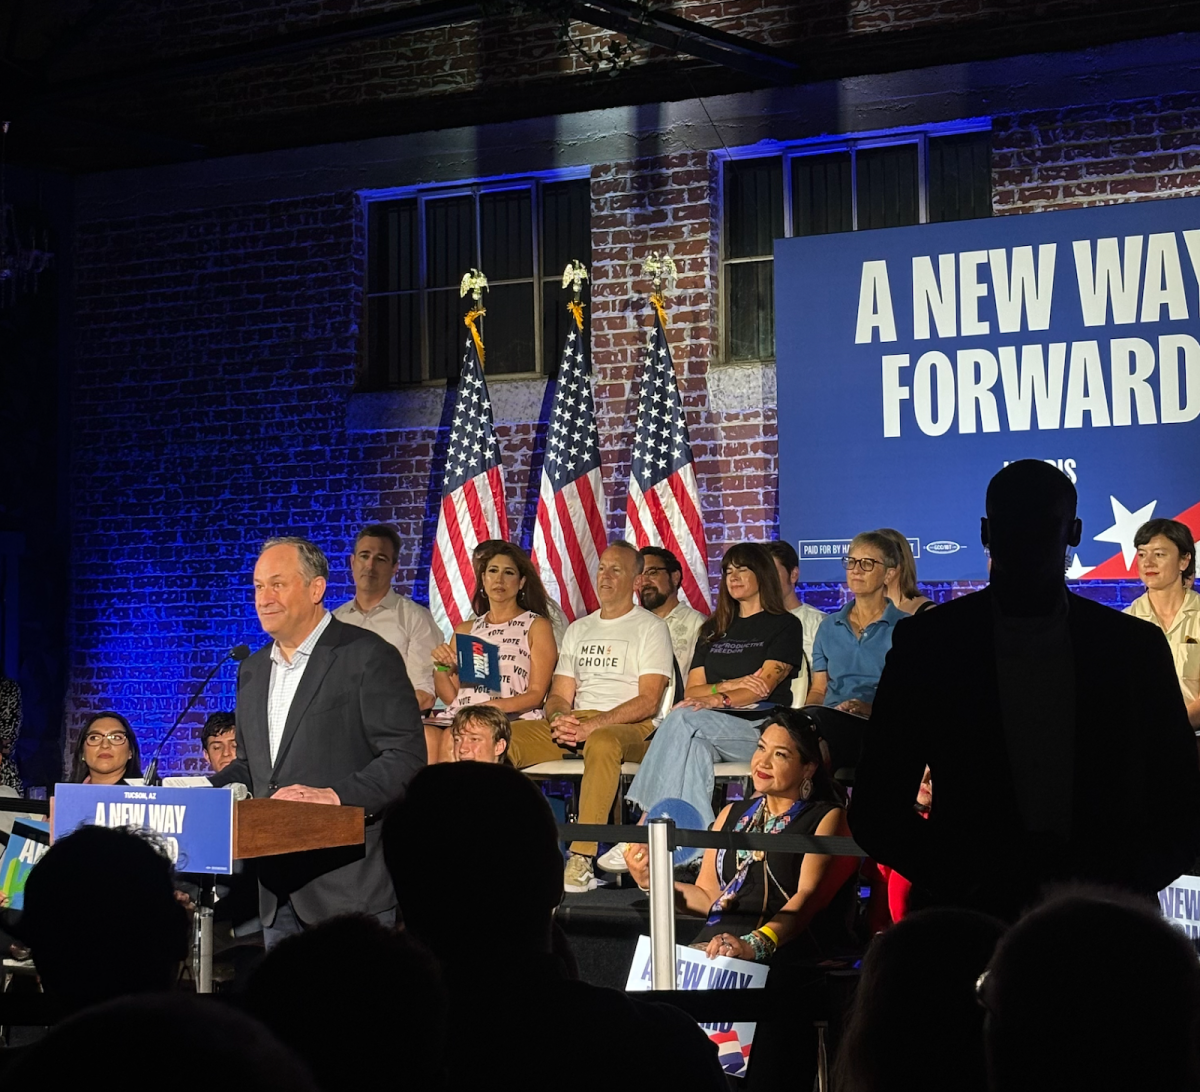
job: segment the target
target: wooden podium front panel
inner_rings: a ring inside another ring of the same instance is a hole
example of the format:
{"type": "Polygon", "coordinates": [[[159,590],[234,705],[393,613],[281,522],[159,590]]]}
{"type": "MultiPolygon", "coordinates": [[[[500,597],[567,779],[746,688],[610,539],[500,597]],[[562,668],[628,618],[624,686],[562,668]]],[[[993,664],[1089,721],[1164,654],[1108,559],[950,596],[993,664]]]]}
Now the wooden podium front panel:
{"type": "Polygon", "coordinates": [[[363,808],[267,799],[245,799],[235,803],[233,822],[233,857],[238,860],[279,854],[362,844],[365,839],[365,817],[363,808]]]}

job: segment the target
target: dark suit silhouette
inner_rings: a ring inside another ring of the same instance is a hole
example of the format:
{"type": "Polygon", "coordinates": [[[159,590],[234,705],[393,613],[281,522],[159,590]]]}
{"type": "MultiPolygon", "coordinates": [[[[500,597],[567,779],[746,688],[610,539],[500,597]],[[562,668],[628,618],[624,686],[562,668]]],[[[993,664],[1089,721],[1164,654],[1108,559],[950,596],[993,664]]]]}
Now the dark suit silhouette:
{"type": "Polygon", "coordinates": [[[245,782],[255,797],[268,797],[279,788],[295,784],[334,789],[343,805],[363,807],[367,814],[366,844],[361,846],[261,858],[259,862],[260,916],[265,926],[273,924],[278,904],[288,897],[301,920],[309,924],[347,912],[382,913],[397,904],[383,859],[375,816],[400,795],[413,775],[426,763],[426,751],[418,704],[399,652],[376,634],[332,619],[315,646],[291,705],[275,763],[271,763],[268,724],[268,693],[271,670],[270,643],[244,661],[239,671],[236,714],[238,758],[211,780],[217,785],[245,782]]]}
{"type": "Polygon", "coordinates": [[[972,906],[1011,918],[1033,899],[1044,882],[1076,878],[1119,885],[1149,896],[1192,867],[1200,846],[1200,767],[1168,646],[1157,628],[1074,594],[1066,595],[1075,679],[1074,788],[1070,838],[1026,836],[1022,826],[1002,722],[995,645],[991,588],[945,604],[897,627],[873,708],[849,813],[853,835],[864,850],[914,882],[914,901],[972,906]],[[913,812],[913,801],[926,763],[933,773],[933,805],[927,821],[913,812]]]}

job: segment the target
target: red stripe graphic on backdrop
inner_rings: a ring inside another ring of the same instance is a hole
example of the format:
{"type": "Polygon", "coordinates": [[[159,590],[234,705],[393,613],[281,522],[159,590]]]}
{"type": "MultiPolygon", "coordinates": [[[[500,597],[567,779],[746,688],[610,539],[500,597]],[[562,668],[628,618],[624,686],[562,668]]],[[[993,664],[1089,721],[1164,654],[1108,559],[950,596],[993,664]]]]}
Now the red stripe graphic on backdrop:
{"type": "MultiPolygon", "coordinates": [[[[1136,556],[1130,566],[1125,566],[1123,552],[1119,551],[1114,555],[1108,558],[1083,576],[1083,580],[1137,579],[1136,556]]],[[[1172,518],[1190,527],[1194,537],[1200,538],[1200,502],[1172,518]]]]}

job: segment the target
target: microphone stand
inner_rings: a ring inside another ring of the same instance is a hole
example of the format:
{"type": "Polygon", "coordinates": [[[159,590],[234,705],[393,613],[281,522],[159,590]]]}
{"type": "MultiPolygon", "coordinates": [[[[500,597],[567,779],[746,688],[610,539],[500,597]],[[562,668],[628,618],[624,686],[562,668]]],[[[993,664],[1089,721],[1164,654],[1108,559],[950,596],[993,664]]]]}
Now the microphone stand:
{"type": "Polygon", "coordinates": [[[161,784],[161,779],[158,774],[159,761],[164,747],[220,668],[230,659],[241,661],[247,658],[251,652],[247,645],[239,645],[229,650],[210,671],[193,693],[187,704],[158,745],[153,756],[143,775],[144,785],[153,786],[161,784]]]}

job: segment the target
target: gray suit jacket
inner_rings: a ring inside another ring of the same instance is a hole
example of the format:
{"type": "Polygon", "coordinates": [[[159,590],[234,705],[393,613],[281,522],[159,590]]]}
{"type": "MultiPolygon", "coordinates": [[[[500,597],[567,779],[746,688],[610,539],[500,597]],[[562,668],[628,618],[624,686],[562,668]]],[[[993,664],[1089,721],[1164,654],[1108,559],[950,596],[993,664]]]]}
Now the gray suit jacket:
{"type": "Polygon", "coordinates": [[[271,763],[267,711],[271,664],[269,643],[244,661],[239,671],[236,711],[238,758],[211,781],[217,785],[245,782],[255,797],[268,797],[279,788],[294,784],[334,789],[344,805],[363,807],[367,814],[366,846],[266,857],[259,860],[260,908],[263,924],[272,924],[279,901],[289,898],[302,921],[314,922],[347,912],[379,913],[395,906],[396,898],[382,858],[377,819],[389,803],[398,797],[426,759],[423,729],[414,693],[399,651],[375,634],[332,619],[313,651],[293,700],[275,762],[271,763]]]}

